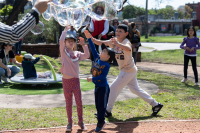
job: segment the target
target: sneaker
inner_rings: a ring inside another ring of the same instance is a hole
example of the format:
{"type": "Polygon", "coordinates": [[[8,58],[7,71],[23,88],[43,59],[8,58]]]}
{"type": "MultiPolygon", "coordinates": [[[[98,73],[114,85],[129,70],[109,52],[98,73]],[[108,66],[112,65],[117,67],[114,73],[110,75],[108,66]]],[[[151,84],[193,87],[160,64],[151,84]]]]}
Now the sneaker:
{"type": "Polygon", "coordinates": [[[153,113],[152,112],[151,116],[156,116],[159,111],[160,111],[163,106],[163,104],[159,103],[158,104],[158,105],[153,107],[153,109],[152,107],[153,113]]]}
{"type": "Polygon", "coordinates": [[[102,124],[97,124],[97,126],[95,130],[96,133],[97,131],[97,133],[101,131],[102,129],[103,131],[103,128],[107,125],[107,121],[103,121],[105,122],[102,124]]]}
{"type": "Polygon", "coordinates": [[[83,122],[80,123],[79,124],[78,122],[79,128],[80,126],[82,131],[86,131],[87,129],[87,127],[85,126],[83,122]]]}
{"type": "Polygon", "coordinates": [[[197,83],[196,81],[195,86],[199,86],[198,81],[197,83]]]}
{"type": "Polygon", "coordinates": [[[183,83],[185,83],[187,80],[188,79],[184,78],[180,81],[183,83]]]}
{"type": "Polygon", "coordinates": [[[50,78],[54,77],[53,76],[52,72],[50,72],[49,75],[50,78]]]}
{"type": "Polygon", "coordinates": [[[105,117],[109,117],[112,116],[112,113],[107,111],[106,109],[105,116],[105,117]]]}
{"type": "Polygon", "coordinates": [[[48,71],[47,71],[44,73],[47,77],[52,78],[53,77],[52,72],[48,71]]]}
{"type": "Polygon", "coordinates": [[[2,85],[3,84],[0,80],[0,85],[2,85]]]}
{"type": "Polygon", "coordinates": [[[2,75],[1,79],[6,83],[10,83],[9,82],[7,77],[3,77],[2,75]]]}
{"type": "Polygon", "coordinates": [[[67,126],[66,131],[72,131],[72,123],[69,123],[67,126]]]}

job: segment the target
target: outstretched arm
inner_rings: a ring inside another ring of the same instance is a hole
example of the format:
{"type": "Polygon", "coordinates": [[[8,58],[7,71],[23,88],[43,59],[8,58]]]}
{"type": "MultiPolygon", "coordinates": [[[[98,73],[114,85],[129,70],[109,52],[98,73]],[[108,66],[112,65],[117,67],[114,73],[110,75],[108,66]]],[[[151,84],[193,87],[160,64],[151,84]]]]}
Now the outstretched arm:
{"type": "Polygon", "coordinates": [[[125,44],[119,43],[115,37],[114,36],[111,40],[112,45],[114,45],[121,48],[122,49],[126,51],[131,51],[131,44],[129,44],[130,42],[125,44]]]}
{"type": "Polygon", "coordinates": [[[64,50],[64,42],[65,44],[64,40],[65,42],[65,37],[67,32],[70,28],[71,26],[69,24],[68,27],[67,25],[61,35],[60,39],[59,43],[60,41],[60,52],[61,56],[64,50]]]}
{"type": "Polygon", "coordinates": [[[44,12],[47,9],[48,5],[46,4],[52,0],[37,0],[34,6],[31,11],[24,16],[17,24],[10,26],[7,25],[3,23],[0,23],[0,42],[7,43],[15,43],[19,42],[19,40],[25,36],[30,30],[34,28],[39,21],[39,15],[44,12]]]}
{"type": "Polygon", "coordinates": [[[80,60],[83,60],[89,58],[90,54],[89,52],[88,45],[85,45],[85,41],[84,38],[80,37],[79,38],[79,44],[82,45],[84,52],[84,53],[81,52],[80,56],[80,60]]]}

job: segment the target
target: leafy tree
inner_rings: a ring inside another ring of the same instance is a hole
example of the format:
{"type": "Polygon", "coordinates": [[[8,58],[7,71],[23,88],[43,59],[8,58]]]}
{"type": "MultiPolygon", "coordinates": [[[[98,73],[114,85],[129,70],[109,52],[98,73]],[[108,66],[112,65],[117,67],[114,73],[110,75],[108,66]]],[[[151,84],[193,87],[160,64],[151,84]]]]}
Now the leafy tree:
{"type": "Polygon", "coordinates": [[[143,8],[132,5],[128,5],[123,8],[123,12],[122,15],[124,19],[135,18],[137,14],[138,15],[144,15],[145,13],[145,9],[143,8]]]}
{"type": "Polygon", "coordinates": [[[157,9],[152,9],[148,10],[148,14],[157,15],[163,15],[163,18],[166,19],[171,19],[171,17],[173,17],[176,10],[171,6],[166,6],[165,8],[157,9]]]}
{"type": "Polygon", "coordinates": [[[180,6],[177,10],[178,14],[178,16],[181,20],[183,18],[188,19],[192,17],[192,15],[193,9],[192,9],[187,5],[185,5],[185,8],[180,8],[180,6]]]}

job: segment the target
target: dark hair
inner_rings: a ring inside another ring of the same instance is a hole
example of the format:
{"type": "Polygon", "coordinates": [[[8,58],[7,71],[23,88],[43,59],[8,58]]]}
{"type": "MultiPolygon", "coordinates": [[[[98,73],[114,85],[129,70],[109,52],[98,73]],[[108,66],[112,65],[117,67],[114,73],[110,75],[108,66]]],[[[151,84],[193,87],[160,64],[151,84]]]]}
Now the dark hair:
{"type": "Polygon", "coordinates": [[[4,48],[5,50],[5,46],[7,46],[6,42],[5,44],[4,42],[1,46],[2,51],[4,48]]]}
{"type": "Polygon", "coordinates": [[[114,27],[114,21],[117,21],[117,25],[119,25],[119,23],[117,19],[114,19],[112,24],[114,27]]]}
{"type": "Polygon", "coordinates": [[[196,31],[194,27],[192,26],[190,26],[187,30],[187,35],[189,38],[189,29],[193,29],[194,33],[194,35],[192,35],[196,37],[196,31]]]}
{"type": "Polygon", "coordinates": [[[120,24],[120,26],[119,24],[117,28],[119,29],[123,29],[125,32],[129,32],[129,27],[128,26],[124,24],[120,24]]]}
{"type": "MultiPolygon", "coordinates": [[[[122,29],[126,32],[124,33],[129,32],[129,27],[128,26],[124,24],[119,24],[121,25],[118,25],[117,29],[122,29]]],[[[128,39],[130,39],[129,34],[125,37],[128,39]]]]}
{"type": "Polygon", "coordinates": [[[134,28],[135,24],[136,26],[135,22],[131,22],[131,27],[134,28]]]}
{"type": "Polygon", "coordinates": [[[100,8],[101,8],[101,9],[104,15],[104,7],[102,6],[98,6],[95,8],[95,12],[97,12],[97,9],[100,8]]]}

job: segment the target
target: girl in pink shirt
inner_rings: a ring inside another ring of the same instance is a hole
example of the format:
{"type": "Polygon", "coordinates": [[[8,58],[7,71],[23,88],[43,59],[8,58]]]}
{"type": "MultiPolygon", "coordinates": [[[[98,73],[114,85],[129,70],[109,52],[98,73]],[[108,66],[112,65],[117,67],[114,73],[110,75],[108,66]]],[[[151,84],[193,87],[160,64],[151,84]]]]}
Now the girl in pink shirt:
{"type": "Polygon", "coordinates": [[[76,101],[78,117],[79,121],[78,124],[81,128],[83,130],[87,130],[83,122],[83,116],[82,101],[80,84],[79,77],[79,60],[83,60],[89,58],[90,54],[89,53],[88,47],[87,45],[83,45],[85,44],[84,39],[80,37],[79,40],[79,44],[82,45],[84,52],[84,53],[77,51],[75,51],[76,43],[76,38],[71,34],[67,33],[67,31],[71,28],[70,24],[68,27],[67,25],[64,31],[63,31],[61,36],[60,39],[60,52],[61,56],[62,66],[59,71],[63,74],[63,80],[62,78],[63,88],[64,94],[66,102],[66,108],[68,119],[68,123],[66,131],[71,131],[72,129],[72,122],[73,124],[72,115],[73,93],[74,93],[75,101],[76,101]]]}

